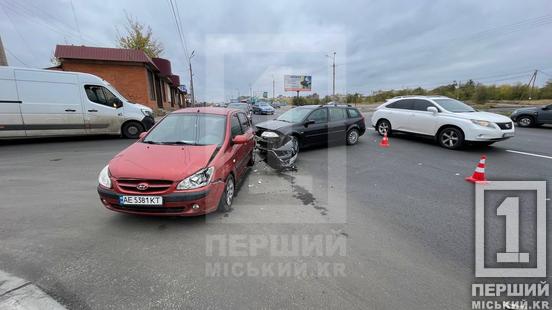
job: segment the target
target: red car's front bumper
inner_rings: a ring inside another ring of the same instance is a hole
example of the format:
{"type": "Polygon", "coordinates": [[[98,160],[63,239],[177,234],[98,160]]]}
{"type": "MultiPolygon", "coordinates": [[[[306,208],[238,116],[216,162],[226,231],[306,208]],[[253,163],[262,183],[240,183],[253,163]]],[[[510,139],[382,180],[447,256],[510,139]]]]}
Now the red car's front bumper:
{"type": "Polygon", "coordinates": [[[216,211],[224,189],[224,182],[214,182],[198,190],[182,192],[174,192],[162,195],[154,195],[163,197],[163,205],[159,206],[147,206],[121,205],[119,200],[121,196],[141,196],[134,194],[127,194],[118,192],[112,189],[108,189],[101,186],[97,188],[102,204],[107,208],[114,211],[133,214],[163,216],[194,216],[201,215],[216,211]],[[191,208],[195,205],[199,206],[197,209],[191,208]]]}

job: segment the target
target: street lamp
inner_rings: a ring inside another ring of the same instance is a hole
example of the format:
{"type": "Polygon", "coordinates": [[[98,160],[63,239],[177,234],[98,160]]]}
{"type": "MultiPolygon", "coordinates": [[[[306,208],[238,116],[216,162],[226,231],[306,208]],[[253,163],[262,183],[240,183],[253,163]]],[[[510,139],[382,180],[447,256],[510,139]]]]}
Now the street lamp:
{"type": "MultiPolygon", "coordinates": [[[[332,86],[333,84],[332,93],[332,94],[335,98],[335,66],[336,68],[335,60],[336,52],[333,52],[333,65],[332,64],[333,70],[333,81],[332,86]]],[[[328,58],[332,58],[328,55],[324,55],[328,58]]]]}

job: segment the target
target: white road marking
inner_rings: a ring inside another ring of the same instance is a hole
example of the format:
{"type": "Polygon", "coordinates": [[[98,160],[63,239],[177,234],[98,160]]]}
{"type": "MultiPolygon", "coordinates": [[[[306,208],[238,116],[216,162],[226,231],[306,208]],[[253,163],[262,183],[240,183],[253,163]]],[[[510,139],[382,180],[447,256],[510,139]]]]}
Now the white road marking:
{"type": "Polygon", "coordinates": [[[506,152],[508,152],[523,155],[538,157],[542,158],[551,159],[552,159],[552,156],[549,156],[537,154],[525,152],[518,151],[512,150],[506,150],[506,152]]]}

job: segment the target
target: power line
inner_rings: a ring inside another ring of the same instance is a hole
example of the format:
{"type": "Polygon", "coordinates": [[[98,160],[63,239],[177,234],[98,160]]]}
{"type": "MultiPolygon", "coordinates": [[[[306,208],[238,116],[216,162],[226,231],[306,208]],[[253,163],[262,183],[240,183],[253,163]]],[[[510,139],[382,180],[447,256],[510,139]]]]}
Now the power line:
{"type": "MultiPolygon", "coordinates": [[[[65,37],[67,36],[79,39],[79,35],[65,25],[58,22],[59,25],[61,25],[66,29],[63,29],[44,19],[39,17],[36,10],[32,10],[27,7],[22,6],[19,2],[5,2],[1,2],[5,5],[3,7],[20,16],[24,18],[26,22],[30,21],[38,25],[42,24],[46,26],[65,37]],[[67,32],[68,29],[71,32],[67,32]]],[[[103,45],[101,42],[82,36],[81,40],[87,41],[96,45],[103,45]]]]}
{"type": "Polygon", "coordinates": [[[25,66],[25,67],[29,67],[29,65],[28,65],[24,62],[18,57],[17,57],[15,53],[14,53],[6,47],[4,45],[4,49],[13,57],[19,62],[25,66]]]}
{"type": "Polygon", "coordinates": [[[75,10],[74,5],[72,0],[70,2],[73,15],[78,32],[82,43],[83,40],[82,35],[78,21],[75,10]]]}

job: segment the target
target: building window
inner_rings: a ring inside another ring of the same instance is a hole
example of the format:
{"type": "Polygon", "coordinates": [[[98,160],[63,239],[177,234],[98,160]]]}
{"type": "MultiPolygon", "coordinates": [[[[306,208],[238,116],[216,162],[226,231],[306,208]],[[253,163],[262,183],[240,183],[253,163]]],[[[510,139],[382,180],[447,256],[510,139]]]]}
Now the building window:
{"type": "Polygon", "coordinates": [[[149,70],[147,70],[148,80],[148,82],[149,96],[151,100],[155,100],[156,98],[155,93],[154,78],[153,73],[149,70]]]}

